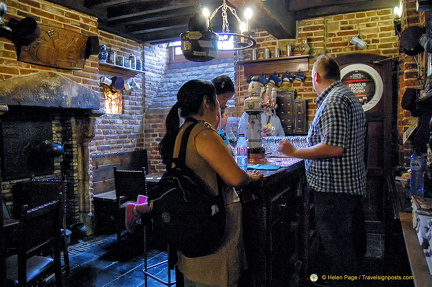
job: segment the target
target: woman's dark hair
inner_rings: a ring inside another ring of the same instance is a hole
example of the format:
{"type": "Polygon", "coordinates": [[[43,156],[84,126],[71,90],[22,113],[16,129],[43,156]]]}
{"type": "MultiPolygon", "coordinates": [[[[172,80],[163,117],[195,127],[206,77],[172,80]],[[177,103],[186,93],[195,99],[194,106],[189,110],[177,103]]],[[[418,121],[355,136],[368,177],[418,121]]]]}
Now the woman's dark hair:
{"type": "Polygon", "coordinates": [[[216,89],[216,94],[219,95],[230,92],[234,93],[235,91],[234,84],[230,77],[226,75],[222,75],[213,79],[212,82],[216,89]]]}
{"type": "Polygon", "coordinates": [[[180,117],[185,118],[195,115],[203,115],[203,107],[202,105],[205,99],[212,108],[216,108],[216,93],[214,85],[210,82],[198,80],[192,80],[185,83],[179,90],[177,94],[177,101],[168,114],[166,120],[166,133],[165,135],[159,144],[159,151],[162,157],[162,162],[169,168],[171,165],[175,143],[175,141],[180,129],[180,117]]]}

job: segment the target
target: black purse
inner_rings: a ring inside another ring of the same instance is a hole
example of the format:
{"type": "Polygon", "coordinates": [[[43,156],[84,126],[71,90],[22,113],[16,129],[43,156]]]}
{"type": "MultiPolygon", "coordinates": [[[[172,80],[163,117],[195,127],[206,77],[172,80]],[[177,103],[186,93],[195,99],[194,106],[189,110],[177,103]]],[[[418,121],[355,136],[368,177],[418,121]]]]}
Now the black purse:
{"type": "Polygon", "coordinates": [[[208,255],[213,253],[218,249],[221,244],[225,228],[225,211],[223,197],[221,189],[221,180],[218,175],[218,195],[214,195],[208,184],[204,181],[191,169],[185,164],[186,150],[188,139],[192,129],[199,122],[195,121],[187,127],[182,137],[179,156],[173,159],[175,167],[169,169],[164,173],[156,187],[149,191],[149,201],[153,223],[153,232],[154,236],[170,245],[171,248],[182,252],[182,254],[188,257],[198,257],[208,255]]]}

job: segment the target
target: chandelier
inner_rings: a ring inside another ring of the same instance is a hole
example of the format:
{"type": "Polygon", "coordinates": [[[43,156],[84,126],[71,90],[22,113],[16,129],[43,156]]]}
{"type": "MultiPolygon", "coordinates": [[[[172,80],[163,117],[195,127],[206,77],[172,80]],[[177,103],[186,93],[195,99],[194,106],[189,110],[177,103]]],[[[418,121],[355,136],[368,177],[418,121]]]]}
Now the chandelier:
{"type": "Polygon", "coordinates": [[[217,55],[217,50],[230,51],[235,51],[247,49],[252,47],[256,44],[256,40],[252,36],[255,34],[249,30],[249,21],[253,13],[249,7],[245,12],[246,23],[242,22],[234,8],[227,5],[226,1],[223,0],[223,3],[210,14],[208,9],[204,8],[202,12],[193,16],[189,22],[189,31],[185,32],[180,35],[182,52],[186,59],[193,61],[202,62],[214,59],[217,55]],[[222,29],[221,33],[214,33],[212,27],[212,21],[218,12],[221,9],[222,21],[222,29]],[[228,11],[234,16],[237,21],[240,28],[240,33],[230,31],[228,19],[228,11]],[[230,48],[218,48],[218,42],[221,36],[228,39],[232,38],[234,42],[234,47],[230,48]]]}

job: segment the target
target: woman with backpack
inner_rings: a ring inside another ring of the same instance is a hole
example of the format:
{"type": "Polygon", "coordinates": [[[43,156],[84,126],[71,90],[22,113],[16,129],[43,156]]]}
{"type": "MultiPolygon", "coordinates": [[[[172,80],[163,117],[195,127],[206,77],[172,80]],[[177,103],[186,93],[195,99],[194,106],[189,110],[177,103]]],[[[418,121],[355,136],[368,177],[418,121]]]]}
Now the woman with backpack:
{"type": "Polygon", "coordinates": [[[185,129],[194,122],[199,121],[192,129],[188,139],[186,154],[186,165],[208,184],[216,195],[220,190],[223,194],[226,217],[225,231],[220,245],[213,254],[193,258],[187,257],[178,251],[177,269],[184,275],[184,287],[220,287],[237,286],[241,271],[247,267],[242,235],[242,214],[241,203],[234,187],[241,187],[258,180],[264,175],[256,170],[245,172],[238,166],[228,148],[216,131],[218,121],[219,105],[217,100],[215,87],[212,83],[198,80],[192,80],[185,83],[180,89],[177,95],[177,102],[170,111],[166,119],[166,133],[160,144],[159,148],[162,158],[168,170],[171,166],[173,157],[179,149],[179,142],[185,129]],[[180,125],[180,117],[185,119],[184,123],[180,125]]]}

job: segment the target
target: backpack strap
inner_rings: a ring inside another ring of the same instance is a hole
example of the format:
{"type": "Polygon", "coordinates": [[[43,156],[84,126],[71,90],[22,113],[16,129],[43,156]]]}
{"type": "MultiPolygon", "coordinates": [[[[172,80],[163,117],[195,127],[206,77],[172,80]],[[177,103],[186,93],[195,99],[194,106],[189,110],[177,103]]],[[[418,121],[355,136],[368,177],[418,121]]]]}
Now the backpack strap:
{"type": "MultiPolygon", "coordinates": [[[[177,161],[179,161],[186,165],[186,150],[189,136],[193,128],[198,122],[199,121],[194,118],[190,117],[188,118],[187,118],[185,122],[192,122],[185,130],[182,136],[181,140],[179,153],[177,157],[178,158],[173,158],[174,165],[177,161]]],[[[218,192],[222,197],[223,195],[221,188],[222,190],[222,180],[218,174],[216,172],[217,180],[218,192]]]]}
{"type": "Polygon", "coordinates": [[[177,158],[185,164],[186,164],[186,150],[189,136],[193,128],[198,122],[196,119],[192,118],[188,118],[187,117],[186,122],[192,122],[185,130],[182,136],[180,148],[179,153],[177,158]]]}

